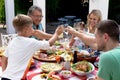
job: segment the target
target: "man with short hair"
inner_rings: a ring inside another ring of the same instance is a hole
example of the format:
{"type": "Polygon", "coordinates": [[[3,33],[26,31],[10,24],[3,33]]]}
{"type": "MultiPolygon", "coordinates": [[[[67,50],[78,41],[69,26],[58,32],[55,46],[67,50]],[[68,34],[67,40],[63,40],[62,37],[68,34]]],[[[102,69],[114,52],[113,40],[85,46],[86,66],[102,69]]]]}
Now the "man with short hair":
{"type": "MultiPolygon", "coordinates": [[[[27,15],[31,17],[33,21],[33,26],[32,26],[35,31],[36,29],[36,33],[39,34],[43,34],[44,36],[39,39],[50,39],[52,36],[52,34],[45,33],[41,23],[41,21],[43,17],[42,13],[42,9],[39,7],[34,5],[30,7],[28,11],[27,15]]],[[[32,38],[36,38],[36,39],[38,38],[34,37],[32,38]]]]}
{"type": "Polygon", "coordinates": [[[109,20],[105,20],[107,21],[102,21],[97,27],[97,29],[95,33],[96,41],[97,45],[97,49],[104,51],[102,55],[100,56],[99,67],[98,76],[98,80],[119,80],[120,78],[120,53],[119,38],[119,31],[120,33],[118,25],[115,21],[109,20]]]}
{"type": "Polygon", "coordinates": [[[119,77],[120,73],[120,51],[119,38],[119,34],[120,32],[118,24],[115,21],[111,20],[104,20],[100,22],[97,26],[95,33],[95,37],[91,37],[86,35],[87,34],[76,32],[78,31],[73,30],[73,28],[69,27],[66,29],[75,36],[77,36],[85,42],[86,42],[93,47],[99,50],[103,51],[103,52],[100,57],[99,66],[98,75],[97,73],[98,77],[97,76],[96,80],[120,80],[120,75],[119,77]]]}
{"type": "Polygon", "coordinates": [[[42,13],[42,9],[39,7],[34,5],[30,7],[28,11],[27,15],[31,17],[33,21],[33,29],[38,29],[44,31],[43,27],[42,26],[41,21],[43,17],[42,13]]]}

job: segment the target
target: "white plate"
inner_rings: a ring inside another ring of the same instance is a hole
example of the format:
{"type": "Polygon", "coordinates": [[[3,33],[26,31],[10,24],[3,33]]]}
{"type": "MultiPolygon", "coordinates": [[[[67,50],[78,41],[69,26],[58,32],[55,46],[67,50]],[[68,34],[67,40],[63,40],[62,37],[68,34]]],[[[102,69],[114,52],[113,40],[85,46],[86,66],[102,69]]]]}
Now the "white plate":
{"type": "Polygon", "coordinates": [[[42,79],[40,76],[40,74],[35,76],[31,79],[34,80],[45,80],[47,79],[42,79]]]}
{"type": "Polygon", "coordinates": [[[40,68],[42,69],[40,70],[43,70],[45,72],[56,71],[57,72],[61,70],[62,70],[63,66],[59,65],[61,64],[53,63],[44,63],[46,64],[42,64],[40,68]]]}

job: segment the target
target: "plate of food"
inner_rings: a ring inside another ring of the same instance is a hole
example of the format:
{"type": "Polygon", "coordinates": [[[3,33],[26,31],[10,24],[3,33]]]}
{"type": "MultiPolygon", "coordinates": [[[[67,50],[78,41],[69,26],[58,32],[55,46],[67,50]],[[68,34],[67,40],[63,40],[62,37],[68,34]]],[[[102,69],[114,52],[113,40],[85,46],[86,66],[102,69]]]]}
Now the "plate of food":
{"type": "Polygon", "coordinates": [[[48,77],[47,80],[62,80],[59,76],[55,75],[52,75],[48,77]]]}
{"type": "Polygon", "coordinates": [[[93,64],[89,62],[85,61],[82,61],[78,62],[72,65],[71,70],[73,72],[78,75],[83,76],[89,74],[95,70],[93,69],[95,69],[93,64]]]}
{"type": "Polygon", "coordinates": [[[97,55],[94,55],[94,52],[89,53],[89,52],[85,50],[81,50],[81,51],[77,53],[77,57],[78,61],[82,61],[85,60],[89,62],[94,63],[97,57],[97,55]]]}
{"type": "Polygon", "coordinates": [[[57,74],[56,76],[54,71],[52,71],[48,73],[47,80],[61,80],[61,79],[57,74]]]}
{"type": "Polygon", "coordinates": [[[47,80],[47,74],[43,73],[38,75],[37,75],[32,78],[32,80],[47,80]]]}
{"type": "Polygon", "coordinates": [[[39,55],[34,55],[33,58],[39,60],[39,61],[52,62],[56,62],[56,58],[55,60],[56,55],[52,54],[53,55],[48,55],[44,53],[40,53],[39,55]]]}
{"type": "Polygon", "coordinates": [[[54,49],[50,49],[48,50],[44,50],[36,51],[34,55],[33,54],[33,58],[41,61],[51,62],[55,62],[56,61],[55,56],[56,58],[55,50],[54,49]]]}
{"type": "Polygon", "coordinates": [[[57,50],[53,48],[52,48],[50,49],[49,49],[45,51],[41,50],[43,51],[36,51],[34,55],[33,54],[33,58],[41,61],[50,62],[57,62],[58,60],[58,63],[61,59],[61,57],[66,58],[66,56],[70,56],[71,61],[72,59],[72,53],[69,52],[63,49],[57,49],[57,50]]]}
{"type": "Polygon", "coordinates": [[[31,80],[60,80],[62,79],[58,76],[54,74],[56,73],[53,72],[51,72],[47,74],[45,73],[39,74],[34,76],[31,80]]]}
{"type": "Polygon", "coordinates": [[[56,71],[54,72],[62,70],[63,67],[59,64],[55,63],[44,63],[46,64],[42,64],[41,67],[40,67],[43,72],[45,72],[56,71]]]}
{"type": "Polygon", "coordinates": [[[62,70],[60,73],[61,76],[65,78],[67,78],[71,77],[72,72],[68,70],[62,70]]]}

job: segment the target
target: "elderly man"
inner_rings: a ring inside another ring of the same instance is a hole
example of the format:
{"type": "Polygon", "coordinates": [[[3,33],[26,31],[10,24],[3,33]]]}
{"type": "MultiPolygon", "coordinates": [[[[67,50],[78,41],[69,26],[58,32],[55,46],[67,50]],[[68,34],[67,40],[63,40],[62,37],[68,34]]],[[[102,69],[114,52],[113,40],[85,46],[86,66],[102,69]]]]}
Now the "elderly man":
{"type": "MultiPolygon", "coordinates": [[[[52,36],[52,34],[44,33],[44,30],[42,26],[41,21],[43,16],[42,13],[42,9],[39,7],[34,5],[30,7],[28,11],[27,15],[31,17],[33,21],[33,27],[32,25],[33,29],[35,29],[37,34],[44,34],[40,36],[40,39],[50,39],[52,36]]],[[[37,39],[37,38],[36,37],[36,39],[37,39]]]]}
{"type": "Polygon", "coordinates": [[[81,33],[80,33],[74,30],[73,28],[69,27],[67,29],[69,32],[75,36],[77,36],[84,41],[84,42],[97,49],[103,51],[103,53],[100,57],[99,66],[99,68],[96,80],[120,80],[120,75],[119,77],[120,71],[120,53],[119,38],[119,34],[120,32],[118,24],[115,21],[111,20],[103,20],[105,21],[101,21],[97,26],[97,28],[95,32],[95,37],[91,37],[86,35],[87,34],[81,33]]]}
{"type": "Polygon", "coordinates": [[[27,16],[30,16],[32,18],[33,22],[33,27],[34,29],[38,29],[44,31],[42,26],[41,21],[43,17],[42,13],[42,9],[39,7],[34,5],[30,7],[27,14],[29,15],[27,16]]]}

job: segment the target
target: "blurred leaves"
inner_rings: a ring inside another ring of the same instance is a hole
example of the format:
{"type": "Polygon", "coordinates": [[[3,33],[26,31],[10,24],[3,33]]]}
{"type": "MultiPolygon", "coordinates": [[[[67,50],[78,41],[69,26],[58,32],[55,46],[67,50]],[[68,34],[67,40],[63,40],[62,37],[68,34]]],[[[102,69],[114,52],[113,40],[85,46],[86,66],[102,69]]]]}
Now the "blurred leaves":
{"type": "Polygon", "coordinates": [[[2,24],[5,20],[5,5],[4,0],[0,0],[0,21],[2,24]]]}
{"type": "MultiPolygon", "coordinates": [[[[15,4],[14,2],[15,10],[15,15],[20,14],[18,13],[27,14],[28,9],[32,4],[32,3],[28,1],[30,0],[14,0],[15,4]]],[[[5,20],[5,0],[0,0],[0,22],[2,22],[2,24],[5,20]]]]}

